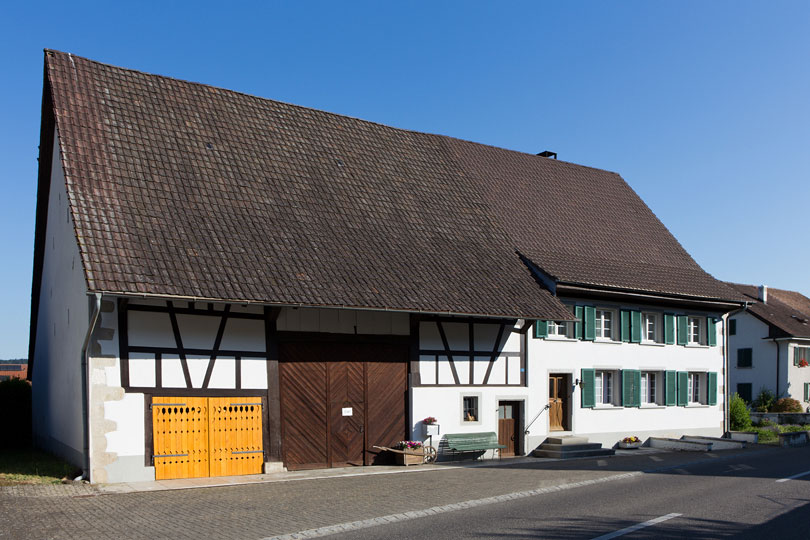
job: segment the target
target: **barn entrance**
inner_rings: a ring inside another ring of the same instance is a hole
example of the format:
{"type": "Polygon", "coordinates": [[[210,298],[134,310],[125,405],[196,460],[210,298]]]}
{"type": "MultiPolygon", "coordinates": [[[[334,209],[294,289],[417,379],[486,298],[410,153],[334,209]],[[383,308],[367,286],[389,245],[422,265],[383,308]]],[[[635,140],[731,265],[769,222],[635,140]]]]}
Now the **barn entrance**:
{"type": "Polygon", "coordinates": [[[357,343],[288,342],[279,344],[279,380],[281,405],[283,461],[289,470],[381,464],[389,457],[374,450],[373,445],[393,446],[399,441],[408,438],[407,413],[407,346],[389,344],[357,343]]]}
{"type": "Polygon", "coordinates": [[[262,412],[262,399],[257,397],[161,397],[152,397],[152,431],[156,480],[216,476],[258,474],[262,472],[263,459],[262,412]]]}

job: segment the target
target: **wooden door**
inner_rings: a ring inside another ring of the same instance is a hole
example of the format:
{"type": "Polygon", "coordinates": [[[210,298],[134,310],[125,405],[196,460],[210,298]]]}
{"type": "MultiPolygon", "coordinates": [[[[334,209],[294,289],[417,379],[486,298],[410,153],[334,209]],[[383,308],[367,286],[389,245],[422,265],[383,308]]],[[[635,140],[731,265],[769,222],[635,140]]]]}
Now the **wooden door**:
{"type": "Polygon", "coordinates": [[[261,474],[264,462],[262,430],[262,401],[260,397],[225,397],[223,398],[208,398],[208,408],[210,476],[224,476],[254,474],[261,474]]]}
{"type": "Polygon", "coordinates": [[[298,344],[281,344],[279,352],[284,361],[279,363],[279,368],[282,427],[283,455],[285,466],[291,470],[326,467],[328,463],[327,402],[327,389],[326,364],[318,359],[318,355],[298,344]]]}
{"type": "Polygon", "coordinates": [[[364,364],[359,362],[345,361],[347,351],[338,349],[334,354],[341,359],[328,362],[329,426],[329,466],[335,467],[364,464],[365,401],[364,396],[364,364]]]}
{"type": "Polygon", "coordinates": [[[153,451],[156,480],[178,478],[209,477],[207,398],[177,397],[152,397],[153,451]]]}
{"type": "Polygon", "coordinates": [[[517,454],[517,445],[519,438],[519,402],[501,401],[499,402],[498,417],[498,443],[507,446],[499,452],[503,456],[513,456],[517,454]]]}
{"type": "Polygon", "coordinates": [[[380,452],[373,448],[374,445],[392,447],[399,441],[408,439],[407,410],[407,359],[408,351],[406,346],[383,346],[376,348],[376,354],[372,354],[366,364],[367,412],[366,446],[365,465],[388,464],[393,461],[393,455],[389,452],[380,452]]]}
{"type": "Polygon", "coordinates": [[[564,376],[554,375],[549,376],[549,431],[565,431],[564,404],[564,376]]]}

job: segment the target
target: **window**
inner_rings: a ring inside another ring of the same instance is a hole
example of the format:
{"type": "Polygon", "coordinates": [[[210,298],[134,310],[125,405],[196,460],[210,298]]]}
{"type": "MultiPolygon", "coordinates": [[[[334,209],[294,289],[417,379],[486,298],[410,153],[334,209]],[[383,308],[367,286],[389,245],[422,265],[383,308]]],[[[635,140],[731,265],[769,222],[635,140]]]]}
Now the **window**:
{"type": "Polygon", "coordinates": [[[752,383],[737,383],[737,394],[747,403],[751,403],[752,399],[752,383]]]}
{"type": "Polygon", "coordinates": [[[796,366],[802,365],[805,366],[810,362],[810,347],[794,347],[793,364],[796,366]]]}
{"type": "Polygon", "coordinates": [[[466,422],[474,422],[478,420],[478,396],[463,396],[463,414],[462,419],[466,422]]]}
{"type": "Polygon", "coordinates": [[[701,322],[702,317],[688,317],[687,330],[687,343],[695,345],[702,343],[701,322]]]}
{"type": "Polygon", "coordinates": [[[649,405],[657,404],[657,384],[658,378],[655,372],[641,372],[641,387],[640,391],[641,399],[641,403],[649,405]]]}
{"type": "Polygon", "coordinates": [[[806,402],[810,401],[810,383],[804,383],[804,401],[806,402]]]}
{"type": "Polygon", "coordinates": [[[729,319],[729,324],[728,328],[729,332],[729,335],[736,335],[736,323],[737,323],[736,319],[729,319]]]}
{"type": "Polygon", "coordinates": [[[595,337],[598,339],[604,339],[611,340],[616,338],[614,328],[615,314],[612,310],[599,309],[597,308],[595,312],[595,337]]]}
{"type": "Polygon", "coordinates": [[[549,321],[547,324],[547,332],[548,336],[556,336],[570,338],[574,338],[574,322],[557,322],[549,321]]]}
{"type": "Polygon", "coordinates": [[[752,368],[752,348],[741,348],[737,350],[737,368],[752,368]]]}
{"type": "Polygon", "coordinates": [[[690,372],[688,375],[688,388],[687,392],[688,398],[688,403],[693,404],[702,403],[701,394],[701,374],[699,373],[690,372]]]}
{"type": "Polygon", "coordinates": [[[595,376],[595,402],[597,406],[602,405],[613,405],[613,385],[614,381],[613,372],[609,371],[596,371],[595,376]]]}
{"type": "Polygon", "coordinates": [[[661,342],[660,332],[659,315],[655,313],[642,313],[642,342],[661,342]]]}

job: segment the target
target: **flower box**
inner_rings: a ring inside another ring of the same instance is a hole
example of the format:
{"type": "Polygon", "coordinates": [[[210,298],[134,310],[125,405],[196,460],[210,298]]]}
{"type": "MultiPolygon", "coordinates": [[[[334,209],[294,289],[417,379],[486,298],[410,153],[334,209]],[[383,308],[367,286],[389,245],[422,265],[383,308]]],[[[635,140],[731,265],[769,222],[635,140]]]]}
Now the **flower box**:
{"type": "Polygon", "coordinates": [[[641,447],[643,443],[641,441],[635,442],[626,442],[620,441],[618,444],[619,448],[626,449],[637,449],[641,447]]]}
{"type": "Polygon", "coordinates": [[[421,449],[417,455],[417,453],[403,452],[395,452],[396,459],[398,464],[407,466],[414,465],[419,465],[423,464],[424,460],[424,455],[421,449]]]}

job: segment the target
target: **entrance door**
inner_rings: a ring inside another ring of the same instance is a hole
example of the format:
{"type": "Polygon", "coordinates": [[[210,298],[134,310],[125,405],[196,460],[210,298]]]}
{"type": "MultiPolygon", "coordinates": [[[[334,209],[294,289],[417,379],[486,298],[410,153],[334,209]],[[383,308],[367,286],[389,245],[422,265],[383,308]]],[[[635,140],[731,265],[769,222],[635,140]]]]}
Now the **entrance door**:
{"type": "Polygon", "coordinates": [[[569,376],[563,375],[551,374],[549,377],[549,431],[564,431],[568,430],[567,405],[568,391],[569,385],[567,381],[569,376]]]}
{"type": "Polygon", "coordinates": [[[364,448],[365,408],[364,387],[364,364],[356,362],[336,361],[328,364],[329,381],[328,387],[330,406],[330,441],[329,446],[332,466],[337,467],[350,465],[363,466],[364,448]]]}
{"type": "Polygon", "coordinates": [[[261,397],[208,398],[204,397],[156,397],[152,397],[152,416],[153,456],[156,480],[179,478],[260,474],[264,462],[262,428],[263,421],[261,397]]]}
{"type": "Polygon", "coordinates": [[[520,449],[519,447],[521,423],[519,418],[520,410],[520,402],[510,401],[500,401],[498,412],[498,443],[506,446],[501,451],[501,455],[506,456],[514,456],[518,454],[520,449]]]}

